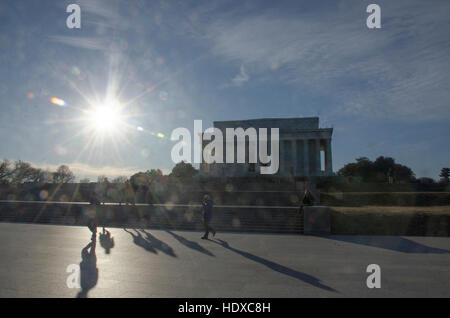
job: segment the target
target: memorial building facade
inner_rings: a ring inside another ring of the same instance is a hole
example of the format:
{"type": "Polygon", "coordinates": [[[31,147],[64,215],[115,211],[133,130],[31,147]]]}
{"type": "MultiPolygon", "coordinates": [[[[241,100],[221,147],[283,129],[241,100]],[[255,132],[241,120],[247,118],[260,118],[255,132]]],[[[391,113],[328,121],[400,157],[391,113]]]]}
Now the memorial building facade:
{"type": "MultiPolygon", "coordinates": [[[[249,128],[254,128],[258,131],[261,128],[267,128],[268,134],[268,154],[271,155],[270,142],[270,134],[271,128],[279,128],[279,167],[278,171],[275,175],[279,176],[302,177],[329,176],[333,176],[332,159],[332,138],[333,128],[319,128],[319,117],[307,117],[305,118],[263,119],[242,120],[234,121],[218,121],[214,122],[214,127],[220,130],[225,137],[227,128],[242,128],[245,130],[249,128]]],[[[265,164],[260,162],[252,163],[248,162],[248,138],[246,138],[245,144],[246,154],[246,163],[225,163],[226,151],[225,149],[223,154],[224,158],[223,163],[204,163],[200,164],[200,174],[204,176],[219,177],[245,177],[260,174],[260,167],[265,164]]],[[[227,148],[225,144],[225,140],[223,149],[227,148]]],[[[207,144],[204,140],[203,147],[207,144]]],[[[236,157],[236,150],[234,154],[236,157]]]]}

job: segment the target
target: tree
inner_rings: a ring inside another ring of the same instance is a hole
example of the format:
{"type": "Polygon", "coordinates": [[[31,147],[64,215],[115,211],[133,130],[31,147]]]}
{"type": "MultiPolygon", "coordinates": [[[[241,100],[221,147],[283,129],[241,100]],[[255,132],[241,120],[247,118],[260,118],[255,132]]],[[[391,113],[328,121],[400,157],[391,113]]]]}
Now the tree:
{"type": "Polygon", "coordinates": [[[39,178],[38,182],[41,183],[51,183],[53,180],[53,173],[51,172],[48,169],[44,171],[41,170],[39,174],[39,178]]]}
{"type": "Polygon", "coordinates": [[[338,171],[338,175],[349,177],[360,177],[365,181],[370,179],[371,170],[370,167],[371,167],[373,163],[366,157],[359,157],[361,158],[356,158],[356,163],[351,163],[347,164],[342,168],[338,171]]]}
{"type": "Polygon", "coordinates": [[[409,167],[399,164],[395,164],[393,171],[393,174],[394,180],[400,181],[404,181],[409,182],[415,180],[415,175],[413,171],[409,167]]]}
{"type": "Polygon", "coordinates": [[[450,168],[442,168],[439,176],[440,176],[442,181],[446,183],[449,183],[450,175],[450,168]]]}
{"type": "Polygon", "coordinates": [[[45,182],[45,177],[42,170],[38,168],[31,167],[30,174],[28,180],[30,182],[40,183],[45,182]]]}
{"type": "Polygon", "coordinates": [[[108,178],[104,175],[100,175],[99,177],[98,175],[97,182],[98,183],[104,183],[108,181],[108,178]]]}
{"type": "Polygon", "coordinates": [[[150,184],[150,179],[148,174],[144,172],[139,172],[137,173],[136,173],[130,177],[130,183],[132,186],[134,191],[137,191],[138,189],[148,187],[150,184]]]}
{"type": "Polygon", "coordinates": [[[0,164],[0,184],[8,184],[10,181],[11,174],[12,172],[11,168],[11,164],[8,160],[4,159],[0,164]]]}
{"type": "Polygon", "coordinates": [[[418,182],[422,184],[431,185],[435,183],[434,179],[427,177],[422,177],[418,179],[418,182]]]}
{"type": "Polygon", "coordinates": [[[379,181],[389,180],[389,177],[394,177],[395,165],[395,160],[392,158],[388,157],[380,156],[373,163],[373,167],[375,175],[373,177],[379,181]]]}
{"type": "Polygon", "coordinates": [[[12,184],[16,185],[21,184],[25,182],[36,182],[39,176],[40,170],[32,167],[31,164],[20,160],[19,160],[14,163],[14,167],[11,172],[10,175],[10,180],[12,184]]]}
{"type": "Polygon", "coordinates": [[[62,165],[57,168],[56,172],[53,173],[53,181],[56,183],[69,183],[74,181],[75,180],[75,176],[74,175],[71,171],[68,166],[64,165],[62,165]]]}
{"type": "Polygon", "coordinates": [[[196,175],[198,171],[189,163],[184,163],[186,162],[182,161],[178,163],[177,163],[173,169],[170,175],[172,177],[174,177],[182,180],[186,180],[191,178],[195,175],[196,175]]]}
{"type": "Polygon", "coordinates": [[[84,178],[80,180],[80,183],[90,183],[90,179],[88,178],[84,178]]]}
{"type": "Polygon", "coordinates": [[[16,185],[21,184],[27,182],[37,182],[41,183],[49,181],[49,177],[45,174],[48,173],[51,175],[51,173],[38,168],[34,168],[30,163],[19,161],[14,162],[14,168],[9,161],[5,159],[0,164],[0,183],[4,184],[8,184],[10,183],[16,185]]]}
{"type": "Polygon", "coordinates": [[[113,179],[112,178],[112,183],[121,184],[125,183],[127,181],[127,177],[125,176],[119,176],[117,177],[113,179]]]}
{"type": "Polygon", "coordinates": [[[135,174],[130,177],[130,182],[135,190],[138,188],[143,187],[149,187],[154,181],[158,181],[162,179],[163,178],[163,174],[161,170],[159,169],[150,169],[152,170],[148,170],[145,172],[139,172],[135,174]]]}
{"type": "Polygon", "coordinates": [[[361,177],[364,182],[388,182],[391,178],[397,182],[408,182],[414,180],[414,173],[409,167],[399,164],[397,164],[393,158],[380,156],[373,162],[365,157],[356,158],[356,163],[350,163],[346,165],[338,171],[338,175],[349,177],[361,177]]]}
{"type": "Polygon", "coordinates": [[[163,175],[162,171],[159,169],[151,169],[149,172],[148,169],[146,173],[149,177],[150,181],[153,181],[161,178],[163,175]]]}

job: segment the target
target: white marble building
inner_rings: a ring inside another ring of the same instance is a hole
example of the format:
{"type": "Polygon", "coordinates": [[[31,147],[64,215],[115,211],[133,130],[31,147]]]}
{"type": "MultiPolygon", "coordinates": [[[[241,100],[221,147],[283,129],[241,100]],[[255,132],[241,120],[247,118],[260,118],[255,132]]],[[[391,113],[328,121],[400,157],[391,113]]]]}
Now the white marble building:
{"type": "MultiPolygon", "coordinates": [[[[303,177],[320,176],[329,176],[333,175],[332,162],[332,153],[331,140],[333,128],[319,128],[319,117],[304,118],[268,119],[260,119],[233,121],[220,121],[214,122],[214,127],[220,129],[225,136],[225,128],[236,128],[240,127],[244,129],[251,127],[256,129],[263,128],[279,128],[279,163],[279,169],[276,175],[283,176],[303,177]]],[[[208,164],[203,162],[200,166],[200,172],[203,176],[226,177],[233,177],[257,175],[262,164],[260,162],[254,163],[249,163],[247,159],[245,163],[216,163],[208,164]]],[[[246,140],[246,158],[248,158],[248,140],[246,140]]],[[[224,150],[223,156],[226,157],[225,137],[224,138],[224,150]]],[[[203,148],[204,146],[210,141],[203,141],[203,148]]],[[[271,153],[269,144],[269,154],[271,153]]]]}

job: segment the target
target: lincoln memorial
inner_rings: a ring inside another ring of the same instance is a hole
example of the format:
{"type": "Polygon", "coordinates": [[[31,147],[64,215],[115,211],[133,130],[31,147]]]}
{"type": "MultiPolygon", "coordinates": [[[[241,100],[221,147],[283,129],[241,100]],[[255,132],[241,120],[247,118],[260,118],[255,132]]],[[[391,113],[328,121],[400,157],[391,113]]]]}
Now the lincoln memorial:
{"type": "MultiPolygon", "coordinates": [[[[308,117],[306,118],[266,119],[259,119],[232,121],[218,121],[214,122],[214,127],[222,131],[223,135],[225,135],[226,128],[241,128],[246,129],[252,127],[256,129],[265,128],[270,132],[271,128],[279,128],[279,169],[276,175],[281,176],[301,177],[322,176],[329,176],[333,175],[332,162],[332,151],[331,140],[333,128],[319,128],[319,117],[308,117]]],[[[200,164],[200,173],[205,176],[224,177],[236,177],[249,176],[259,174],[259,169],[263,164],[259,162],[255,163],[249,163],[248,159],[243,163],[213,163],[209,164],[205,163],[200,164]]],[[[248,157],[248,144],[246,147],[246,160],[248,157]]],[[[268,150],[269,156],[271,152],[269,141],[268,150]]]]}

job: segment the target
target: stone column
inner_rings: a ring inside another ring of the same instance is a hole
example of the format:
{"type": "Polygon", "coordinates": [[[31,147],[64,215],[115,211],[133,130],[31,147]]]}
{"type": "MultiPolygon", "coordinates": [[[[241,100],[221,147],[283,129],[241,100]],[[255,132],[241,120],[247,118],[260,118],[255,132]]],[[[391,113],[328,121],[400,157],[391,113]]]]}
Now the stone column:
{"type": "Polygon", "coordinates": [[[304,176],[309,176],[309,154],[308,139],[303,139],[303,150],[304,166],[303,168],[304,176]]]}
{"type": "Polygon", "coordinates": [[[297,144],[295,139],[293,139],[291,140],[292,146],[292,162],[293,168],[292,175],[295,176],[296,176],[297,172],[297,144]]]}
{"type": "Polygon", "coordinates": [[[315,174],[318,176],[320,176],[321,172],[320,147],[320,139],[315,139],[315,174]]]}
{"type": "Polygon", "coordinates": [[[332,166],[332,155],[331,142],[331,138],[327,139],[326,138],[325,157],[325,169],[326,175],[332,175],[333,171],[332,166]]]}

